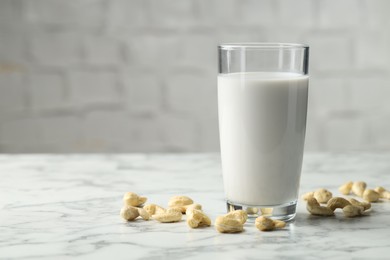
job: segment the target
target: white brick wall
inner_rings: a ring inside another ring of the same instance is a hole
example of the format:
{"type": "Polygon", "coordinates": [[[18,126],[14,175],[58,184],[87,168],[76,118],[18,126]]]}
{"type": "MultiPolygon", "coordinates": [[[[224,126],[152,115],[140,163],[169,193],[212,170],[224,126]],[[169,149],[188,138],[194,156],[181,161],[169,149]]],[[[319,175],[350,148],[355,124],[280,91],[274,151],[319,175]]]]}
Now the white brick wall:
{"type": "Polygon", "coordinates": [[[390,109],[389,104],[390,90],[389,83],[390,77],[385,78],[369,77],[360,77],[358,78],[350,79],[348,83],[348,91],[349,99],[348,105],[351,110],[370,115],[375,116],[378,114],[387,113],[390,109]]]}
{"type": "Polygon", "coordinates": [[[1,125],[1,141],[2,145],[22,147],[22,146],[29,147],[40,144],[39,143],[42,138],[42,133],[39,118],[19,118],[11,120],[4,120],[1,125]]]}
{"type": "Polygon", "coordinates": [[[121,151],[123,147],[129,148],[134,141],[134,138],[131,133],[131,127],[132,121],[127,113],[122,111],[108,110],[106,111],[94,111],[86,114],[83,119],[83,128],[85,147],[85,151],[95,151],[104,152],[108,150],[117,152],[121,151]]]}
{"type": "Polygon", "coordinates": [[[39,30],[34,33],[30,32],[30,50],[33,62],[40,65],[53,66],[59,66],[68,67],[76,64],[81,61],[81,34],[70,32],[47,32],[39,30]]]}
{"type": "Polygon", "coordinates": [[[310,79],[309,100],[309,111],[315,116],[325,116],[335,111],[342,111],[346,110],[351,106],[348,106],[348,90],[345,81],[342,77],[337,77],[333,78],[329,77],[318,77],[310,79]]]}
{"type": "MultiPolygon", "coordinates": [[[[133,141],[126,144],[126,151],[133,151],[158,152],[162,152],[166,150],[163,139],[165,133],[162,132],[163,127],[162,122],[160,122],[158,117],[154,116],[135,116],[128,120],[136,123],[131,125],[131,132],[128,134],[132,136],[133,141]]],[[[172,126],[172,128],[179,127],[176,125],[172,126]]],[[[129,140],[125,141],[128,142],[129,140]]]]}
{"type": "MultiPolygon", "coordinates": [[[[3,62],[18,63],[23,61],[23,57],[25,50],[25,44],[23,35],[22,35],[17,31],[3,31],[0,29],[1,48],[0,49],[0,60],[3,62]]],[[[1,18],[1,13],[0,16],[1,18]]],[[[1,20],[0,23],[1,25],[1,20]]]]}
{"type": "Polygon", "coordinates": [[[82,120],[77,116],[49,116],[51,117],[46,117],[39,120],[40,125],[42,133],[41,139],[41,143],[45,145],[55,152],[75,151],[83,149],[83,143],[82,120]]]}
{"type": "Polygon", "coordinates": [[[196,19],[195,7],[196,1],[190,0],[183,0],[179,1],[173,0],[163,0],[165,1],[157,0],[148,0],[148,12],[150,21],[153,26],[157,28],[171,28],[175,29],[180,28],[186,28],[194,26],[197,26],[198,22],[196,19]]]}
{"type": "Polygon", "coordinates": [[[186,34],[181,37],[180,44],[180,56],[178,60],[178,66],[184,66],[200,68],[206,68],[210,70],[216,70],[217,66],[217,58],[216,45],[218,44],[215,37],[213,33],[207,32],[209,33],[196,33],[186,34]]]}
{"type": "Polygon", "coordinates": [[[64,97],[65,97],[65,83],[63,75],[57,72],[33,72],[28,79],[29,87],[28,91],[30,95],[30,99],[31,109],[37,110],[44,109],[48,110],[57,108],[62,107],[66,105],[64,97]]]}
{"type": "Polygon", "coordinates": [[[22,109],[25,105],[25,99],[26,99],[23,77],[20,73],[0,73],[0,114],[4,114],[11,111],[18,110],[22,109]]]}
{"type": "Polygon", "coordinates": [[[203,73],[188,72],[184,72],[179,74],[173,74],[167,79],[166,84],[167,85],[166,94],[169,108],[171,111],[178,112],[183,114],[198,115],[200,116],[216,114],[215,100],[217,99],[215,90],[216,82],[213,77],[208,76],[203,73]]]}
{"type": "Polygon", "coordinates": [[[361,20],[361,11],[363,14],[364,10],[361,8],[359,8],[360,1],[352,0],[345,0],[341,1],[335,0],[327,0],[325,1],[318,1],[319,7],[318,20],[319,18],[319,27],[326,29],[342,29],[351,27],[358,26],[361,20]]]}
{"type": "Polygon", "coordinates": [[[1,0],[0,5],[0,152],[198,152],[219,151],[216,90],[217,56],[216,45],[222,42],[268,41],[291,42],[305,42],[311,46],[310,67],[311,74],[306,149],[311,151],[390,150],[390,35],[388,31],[390,23],[390,0],[326,0],[179,0],[75,0],[71,1],[53,0],[1,0]]]}
{"type": "Polygon", "coordinates": [[[179,56],[179,40],[176,34],[168,32],[165,33],[160,32],[156,33],[139,33],[129,36],[127,36],[128,40],[126,41],[127,51],[127,62],[131,65],[135,67],[146,67],[153,68],[159,70],[166,70],[171,65],[173,65],[178,62],[179,56]]]}
{"type": "Polygon", "coordinates": [[[311,56],[311,63],[310,67],[313,71],[317,72],[324,71],[341,71],[350,69],[352,66],[353,46],[354,42],[349,35],[344,33],[340,33],[332,34],[327,32],[323,32],[319,33],[315,32],[310,34],[306,38],[305,40],[310,43],[311,49],[310,58],[311,56]]]}
{"type": "Polygon", "coordinates": [[[383,31],[379,30],[373,31],[365,31],[358,34],[356,41],[356,59],[357,67],[363,69],[373,69],[380,70],[385,69],[389,67],[388,61],[390,57],[388,38],[388,32],[383,31]]]}
{"type": "Polygon", "coordinates": [[[299,7],[299,11],[298,13],[295,1],[285,0],[280,0],[278,4],[279,8],[279,14],[278,18],[280,23],[283,27],[287,27],[295,29],[296,28],[309,29],[314,27],[313,23],[315,18],[314,14],[315,10],[314,6],[316,1],[308,0],[304,0],[300,1],[299,7]]]}
{"type": "Polygon", "coordinates": [[[363,0],[362,5],[362,7],[364,11],[364,16],[361,17],[363,18],[365,23],[363,27],[367,27],[371,29],[376,29],[385,27],[389,25],[390,21],[390,17],[388,13],[389,4],[387,0],[378,0],[374,1],[370,0],[363,0]]]}
{"type": "Polygon", "coordinates": [[[48,26],[56,28],[67,28],[91,30],[100,28],[103,24],[105,12],[105,8],[104,1],[100,0],[65,1],[59,0],[35,0],[33,1],[24,1],[25,18],[28,22],[42,26],[48,26]]]}
{"type": "Polygon", "coordinates": [[[106,104],[115,103],[119,100],[118,80],[118,76],[115,72],[108,70],[82,70],[73,70],[69,73],[69,77],[70,97],[72,103],[76,106],[87,106],[97,104],[106,104]]]}
{"type": "Polygon", "coordinates": [[[326,149],[334,151],[344,151],[346,146],[353,148],[362,147],[367,148],[368,136],[367,128],[365,127],[363,118],[359,117],[356,114],[352,113],[350,114],[343,114],[339,115],[335,114],[326,118],[323,123],[323,126],[326,130],[326,139],[325,143],[326,149]]]}
{"type": "Polygon", "coordinates": [[[195,119],[190,118],[186,116],[174,115],[163,115],[158,119],[161,129],[162,139],[164,143],[164,150],[172,152],[180,152],[193,150],[198,151],[200,150],[199,139],[199,126],[195,119]]]}
{"type": "Polygon", "coordinates": [[[130,69],[125,69],[124,72],[125,96],[125,101],[127,108],[136,114],[141,114],[145,115],[150,114],[158,114],[162,107],[162,92],[163,94],[162,86],[160,83],[161,79],[154,73],[149,71],[140,72],[136,73],[132,73],[130,69]]]}
{"type": "Polygon", "coordinates": [[[237,0],[216,0],[214,1],[209,1],[208,5],[212,8],[211,15],[215,15],[215,22],[220,28],[233,26],[237,25],[238,22],[240,18],[239,13],[237,10],[237,0]]]}
{"type": "Polygon", "coordinates": [[[147,7],[148,3],[144,0],[111,0],[107,7],[107,10],[105,16],[107,20],[105,25],[109,31],[121,33],[125,31],[130,32],[135,29],[140,28],[148,27],[149,18],[149,14],[147,11],[147,7]]]}
{"type": "Polygon", "coordinates": [[[123,43],[114,37],[110,36],[87,36],[83,41],[83,52],[85,56],[85,62],[90,66],[113,66],[118,65],[123,63],[123,57],[120,52],[123,52],[123,43]]]}
{"type": "Polygon", "coordinates": [[[274,26],[276,22],[275,19],[277,15],[276,5],[276,1],[272,0],[264,0],[260,1],[256,0],[243,0],[236,3],[239,8],[241,16],[239,22],[245,25],[260,27],[265,27],[274,26]]]}
{"type": "Polygon", "coordinates": [[[2,0],[1,2],[0,15],[0,30],[3,31],[9,31],[20,32],[23,28],[24,27],[23,20],[23,5],[22,0],[2,0]]]}

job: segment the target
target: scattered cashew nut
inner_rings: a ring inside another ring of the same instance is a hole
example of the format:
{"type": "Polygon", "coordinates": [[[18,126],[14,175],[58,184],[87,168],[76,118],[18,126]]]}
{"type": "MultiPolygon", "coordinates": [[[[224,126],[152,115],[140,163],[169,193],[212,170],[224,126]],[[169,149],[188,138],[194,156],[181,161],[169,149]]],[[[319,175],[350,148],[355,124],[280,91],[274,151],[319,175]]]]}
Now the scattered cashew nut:
{"type": "Polygon", "coordinates": [[[162,223],[166,223],[179,222],[182,218],[182,213],[180,210],[173,208],[169,208],[162,213],[160,211],[159,213],[152,216],[153,218],[154,219],[162,223]]]}
{"type": "Polygon", "coordinates": [[[209,217],[199,209],[190,208],[186,210],[187,219],[186,221],[189,227],[194,228],[205,226],[209,226],[211,225],[211,221],[209,217]]]}
{"type": "Polygon", "coordinates": [[[186,214],[187,209],[191,209],[189,208],[195,209],[202,210],[202,206],[199,204],[196,203],[187,205],[179,206],[175,206],[170,208],[175,208],[179,210],[183,213],[186,214]]]}
{"type": "Polygon", "coordinates": [[[302,197],[303,200],[308,201],[309,199],[314,198],[320,203],[327,203],[332,196],[332,193],[329,191],[323,188],[317,190],[316,191],[305,193],[302,197]]]}
{"type": "Polygon", "coordinates": [[[242,224],[243,224],[247,221],[248,217],[248,215],[246,211],[242,210],[233,210],[235,211],[231,211],[224,216],[227,218],[229,218],[237,220],[242,224]]]}
{"type": "Polygon", "coordinates": [[[343,212],[346,217],[354,217],[363,215],[364,208],[360,206],[353,205],[349,205],[343,208],[343,212]]]}
{"type": "Polygon", "coordinates": [[[155,204],[147,204],[145,205],[144,205],[143,209],[148,212],[150,216],[157,214],[164,213],[165,211],[166,210],[162,207],[155,204]]]}
{"type": "Polygon", "coordinates": [[[141,208],[137,208],[138,210],[139,216],[141,216],[141,218],[145,220],[149,220],[150,219],[150,215],[145,209],[141,208]]]}
{"type": "Polygon", "coordinates": [[[257,228],[262,231],[269,231],[274,229],[275,228],[275,224],[273,220],[269,218],[263,216],[259,216],[261,217],[256,218],[255,223],[256,228],[257,228]]]}
{"type": "Polygon", "coordinates": [[[150,217],[149,213],[145,210],[144,209],[131,206],[125,206],[127,205],[123,206],[120,212],[120,216],[124,219],[128,221],[132,221],[136,219],[139,216],[145,220],[149,220],[150,218],[150,217]]]}
{"type": "Polygon", "coordinates": [[[376,187],[374,190],[380,194],[380,198],[381,198],[385,199],[390,200],[390,191],[387,190],[383,187],[376,187]]]}
{"type": "Polygon", "coordinates": [[[333,211],[338,208],[344,209],[342,208],[346,207],[344,206],[351,205],[351,202],[346,199],[345,199],[341,197],[333,197],[328,201],[327,206],[329,208],[333,211]]]}
{"type": "Polygon", "coordinates": [[[349,201],[350,201],[352,205],[356,206],[363,207],[364,211],[365,211],[371,208],[371,204],[368,202],[362,202],[355,199],[354,198],[350,198],[349,201]]]}
{"type": "Polygon", "coordinates": [[[247,214],[252,215],[254,215],[258,213],[259,211],[259,209],[255,207],[249,207],[246,209],[247,213],[247,214]]]}
{"type": "Polygon", "coordinates": [[[131,192],[127,192],[126,194],[125,192],[123,199],[124,205],[130,206],[134,206],[136,207],[141,205],[145,203],[147,199],[148,198],[140,196],[135,193],[131,192]]]}
{"type": "Polygon", "coordinates": [[[193,209],[202,210],[202,206],[200,204],[194,203],[195,204],[186,205],[184,206],[186,210],[186,211],[190,209],[193,209]]]}
{"type": "Polygon", "coordinates": [[[314,192],[313,197],[320,203],[327,203],[332,197],[332,193],[329,191],[323,188],[322,188],[315,191],[314,192]]]}
{"type": "Polygon", "coordinates": [[[281,220],[273,220],[275,224],[275,228],[279,228],[277,229],[281,228],[284,228],[286,226],[286,222],[285,222],[281,220]]]}
{"type": "Polygon", "coordinates": [[[128,221],[132,221],[136,219],[139,215],[139,212],[137,208],[132,206],[123,206],[120,212],[120,216],[124,219],[128,221]]]}
{"type": "Polygon", "coordinates": [[[286,224],[284,221],[276,220],[271,219],[264,216],[261,216],[255,219],[255,225],[259,230],[264,231],[270,231],[275,229],[276,228],[284,228],[286,224]]]}
{"type": "Polygon", "coordinates": [[[308,201],[310,199],[314,197],[314,192],[308,192],[304,194],[303,193],[302,198],[303,200],[308,201]]]}
{"type": "Polygon", "coordinates": [[[181,210],[182,213],[185,213],[186,211],[186,207],[183,207],[189,205],[190,205],[194,203],[192,199],[186,196],[174,196],[170,198],[168,205],[171,208],[176,208],[180,210],[181,210]]]}
{"type": "Polygon", "coordinates": [[[327,216],[331,216],[334,215],[334,211],[327,207],[321,206],[315,198],[312,198],[307,201],[307,205],[306,207],[309,212],[313,215],[327,216]]]}
{"type": "Polygon", "coordinates": [[[350,181],[346,183],[339,187],[339,191],[344,195],[349,195],[351,191],[353,183],[354,182],[350,181]]]}
{"type": "Polygon", "coordinates": [[[366,189],[367,185],[366,183],[362,181],[357,181],[359,182],[354,182],[351,189],[353,194],[355,194],[357,196],[362,197],[365,189],[366,189]]]}
{"type": "Polygon", "coordinates": [[[220,216],[216,218],[215,223],[216,230],[221,233],[235,233],[242,232],[243,230],[243,225],[240,221],[236,219],[223,216],[220,216]]]}
{"type": "Polygon", "coordinates": [[[372,202],[377,202],[379,200],[380,196],[380,194],[374,190],[370,189],[366,189],[363,193],[363,196],[362,196],[365,201],[372,202]]]}
{"type": "Polygon", "coordinates": [[[260,211],[262,215],[272,215],[273,211],[273,208],[260,208],[260,211]]]}

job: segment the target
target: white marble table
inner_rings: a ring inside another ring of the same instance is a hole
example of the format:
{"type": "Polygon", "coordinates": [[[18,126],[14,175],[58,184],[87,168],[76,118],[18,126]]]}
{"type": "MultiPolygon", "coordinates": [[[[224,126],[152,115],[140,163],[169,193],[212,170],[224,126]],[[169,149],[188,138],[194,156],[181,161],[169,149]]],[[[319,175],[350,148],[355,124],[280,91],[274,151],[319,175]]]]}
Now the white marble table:
{"type": "MultiPolygon", "coordinates": [[[[303,259],[328,258],[344,259],[353,258],[388,258],[390,253],[390,202],[376,203],[368,216],[346,220],[339,212],[336,217],[324,218],[311,216],[306,212],[304,203],[299,202],[296,220],[284,230],[272,232],[261,232],[254,228],[253,223],[247,223],[242,234],[219,234],[213,228],[189,229],[185,222],[166,224],[140,220],[128,223],[123,222],[118,215],[123,193],[127,191],[137,192],[148,197],[150,202],[165,205],[171,195],[186,194],[201,204],[213,220],[218,215],[225,213],[225,207],[219,158],[217,154],[193,155],[0,155],[0,259],[65,259],[69,258],[92,259],[250,259],[269,258],[303,259]]],[[[371,186],[381,185],[390,188],[390,154],[306,154],[301,184],[301,193],[324,186],[337,194],[337,186],[348,180],[364,180],[371,186]]]]}

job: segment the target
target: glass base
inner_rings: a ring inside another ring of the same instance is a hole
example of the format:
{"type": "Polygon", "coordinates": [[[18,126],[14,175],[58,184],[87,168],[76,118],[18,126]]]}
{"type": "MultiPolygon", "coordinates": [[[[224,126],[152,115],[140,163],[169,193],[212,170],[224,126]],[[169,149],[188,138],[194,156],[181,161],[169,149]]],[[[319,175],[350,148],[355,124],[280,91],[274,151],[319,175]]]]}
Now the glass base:
{"type": "Polygon", "coordinates": [[[292,221],[296,214],[296,210],[297,200],[284,204],[273,206],[258,206],[239,204],[227,201],[227,212],[238,210],[245,210],[248,214],[248,218],[255,218],[259,216],[263,216],[268,217],[274,219],[286,221],[292,221]]]}

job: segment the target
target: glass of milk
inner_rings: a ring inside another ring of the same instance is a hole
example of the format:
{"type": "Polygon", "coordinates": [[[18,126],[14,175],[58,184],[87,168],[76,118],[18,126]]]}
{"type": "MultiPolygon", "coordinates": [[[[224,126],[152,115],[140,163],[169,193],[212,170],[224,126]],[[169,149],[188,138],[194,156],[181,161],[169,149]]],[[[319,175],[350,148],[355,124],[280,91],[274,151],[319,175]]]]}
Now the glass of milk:
{"type": "Polygon", "coordinates": [[[278,43],[235,43],[219,45],[218,105],[222,167],[224,186],[228,210],[245,209],[252,217],[262,215],[287,221],[295,218],[303,155],[306,123],[308,88],[308,70],[309,46],[300,44],[278,43]]]}

